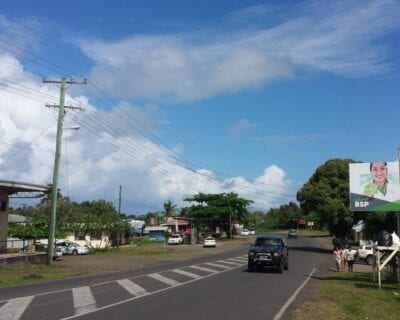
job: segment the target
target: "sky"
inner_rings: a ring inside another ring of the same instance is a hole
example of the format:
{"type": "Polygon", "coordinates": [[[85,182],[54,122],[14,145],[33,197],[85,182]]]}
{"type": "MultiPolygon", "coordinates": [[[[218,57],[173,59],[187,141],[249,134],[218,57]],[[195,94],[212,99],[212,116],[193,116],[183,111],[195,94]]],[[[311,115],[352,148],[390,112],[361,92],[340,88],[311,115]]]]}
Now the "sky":
{"type": "MultiPolygon", "coordinates": [[[[221,1],[76,0],[63,3],[53,1],[3,0],[0,5],[0,179],[46,185],[53,181],[58,109],[46,106],[60,104],[60,85],[42,80],[74,80],[67,87],[65,100],[66,110],[63,134],[59,183],[61,193],[76,202],[104,199],[118,207],[121,186],[121,212],[134,215],[163,210],[163,203],[170,200],[180,208],[191,204],[183,200],[198,193],[234,193],[253,202],[249,209],[264,211],[296,200],[296,193],[321,165],[334,158],[362,161],[396,161],[400,137],[399,124],[400,72],[400,2],[396,0],[362,1],[221,1]]],[[[16,207],[28,203],[25,199],[13,199],[9,205],[16,207]]]]}

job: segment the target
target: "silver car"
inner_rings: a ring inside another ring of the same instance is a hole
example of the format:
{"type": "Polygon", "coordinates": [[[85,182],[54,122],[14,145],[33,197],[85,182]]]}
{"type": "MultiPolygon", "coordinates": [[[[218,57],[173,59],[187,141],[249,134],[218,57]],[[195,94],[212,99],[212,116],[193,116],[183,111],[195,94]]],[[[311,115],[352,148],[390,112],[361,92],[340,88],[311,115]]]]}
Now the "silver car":
{"type": "Polygon", "coordinates": [[[87,246],[83,246],[77,243],[68,241],[61,241],[56,243],[56,245],[62,249],[62,253],[65,255],[80,255],[87,254],[89,253],[89,249],[87,246]]]}

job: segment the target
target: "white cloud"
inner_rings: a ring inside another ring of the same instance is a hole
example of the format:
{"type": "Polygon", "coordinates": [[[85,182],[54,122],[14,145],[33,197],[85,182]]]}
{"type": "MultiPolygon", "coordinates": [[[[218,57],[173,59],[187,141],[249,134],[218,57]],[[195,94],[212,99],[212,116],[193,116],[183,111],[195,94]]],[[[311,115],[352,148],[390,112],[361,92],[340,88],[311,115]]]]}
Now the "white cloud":
{"type": "Polygon", "coordinates": [[[249,28],[242,27],[240,31],[223,24],[224,29],[211,32],[187,34],[174,34],[167,36],[132,36],[123,40],[110,43],[102,40],[80,40],[80,46],[84,53],[95,62],[90,76],[110,93],[125,96],[138,96],[155,98],[168,97],[184,100],[198,99],[263,86],[269,81],[293,77],[294,70],[305,67],[349,77],[365,77],[387,72],[390,67],[388,60],[390,49],[387,44],[378,40],[399,30],[400,24],[400,4],[396,1],[361,1],[332,2],[309,1],[295,8],[263,6],[250,7],[240,13],[236,12],[233,16],[241,16],[248,24],[249,28]],[[281,12],[290,10],[285,21],[281,12]],[[258,26],[248,17],[257,18],[258,26]],[[262,24],[262,20],[270,22],[262,24]]]}

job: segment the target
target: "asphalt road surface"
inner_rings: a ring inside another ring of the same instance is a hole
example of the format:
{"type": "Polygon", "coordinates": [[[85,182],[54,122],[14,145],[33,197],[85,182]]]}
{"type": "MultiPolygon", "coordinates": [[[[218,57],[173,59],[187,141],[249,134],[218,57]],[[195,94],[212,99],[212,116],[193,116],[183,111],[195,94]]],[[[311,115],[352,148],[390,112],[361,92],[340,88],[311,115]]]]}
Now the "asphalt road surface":
{"type": "Polygon", "coordinates": [[[169,319],[180,320],[249,319],[253,320],[264,319],[291,319],[291,310],[311,285],[325,273],[327,260],[331,259],[329,251],[321,249],[314,238],[289,239],[289,269],[281,274],[271,270],[251,273],[247,271],[247,248],[220,255],[198,258],[193,260],[128,272],[107,274],[5,288],[0,288],[0,320],[73,319],[85,320],[120,319],[169,319]]]}

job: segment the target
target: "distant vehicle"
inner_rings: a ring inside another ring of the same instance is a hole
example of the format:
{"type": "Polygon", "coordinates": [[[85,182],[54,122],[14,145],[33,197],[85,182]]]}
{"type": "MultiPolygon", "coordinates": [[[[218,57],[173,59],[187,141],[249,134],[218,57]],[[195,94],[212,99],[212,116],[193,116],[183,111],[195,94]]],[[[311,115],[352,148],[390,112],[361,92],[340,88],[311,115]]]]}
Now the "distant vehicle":
{"type": "Polygon", "coordinates": [[[371,245],[363,245],[358,249],[357,250],[357,257],[361,260],[366,261],[364,262],[368,265],[372,265],[375,264],[376,260],[376,257],[373,250],[373,246],[371,245]]]}
{"type": "Polygon", "coordinates": [[[296,229],[290,229],[288,232],[288,233],[287,237],[290,238],[298,238],[298,233],[296,229]]]}
{"type": "Polygon", "coordinates": [[[89,249],[87,246],[83,246],[77,243],[68,241],[59,241],[55,244],[60,247],[61,247],[63,255],[80,255],[89,254],[89,249]]]}
{"type": "Polygon", "coordinates": [[[247,236],[248,234],[249,236],[249,230],[248,229],[244,229],[241,231],[241,235],[247,236]]]}
{"type": "Polygon", "coordinates": [[[271,267],[276,269],[281,274],[285,268],[287,271],[289,262],[289,250],[287,245],[285,241],[282,237],[278,236],[263,236],[257,238],[254,244],[250,248],[248,255],[248,269],[250,272],[258,270],[265,267],[271,267]]]}
{"type": "Polygon", "coordinates": [[[204,241],[203,247],[216,247],[216,241],[214,237],[206,237],[204,241]]]}
{"type": "MultiPolygon", "coordinates": [[[[53,260],[55,260],[63,255],[63,253],[61,247],[57,246],[55,246],[53,250],[53,260]]],[[[39,243],[35,243],[35,252],[48,252],[48,248],[47,245],[46,245],[39,243]]],[[[20,252],[28,252],[29,250],[29,246],[26,246],[22,248],[21,247],[20,252]]]]}
{"type": "Polygon", "coordinates": [[[179,234],[173,234],[168,240],[168,244],[176,244],[178,245],[183,243],[183,237],[179,234]]]}
{"type": "Polygon", "coordinates": [[[254,229],[249,229],[249,235],[255,235],[256,234],[256,230],[254,229]]]}

